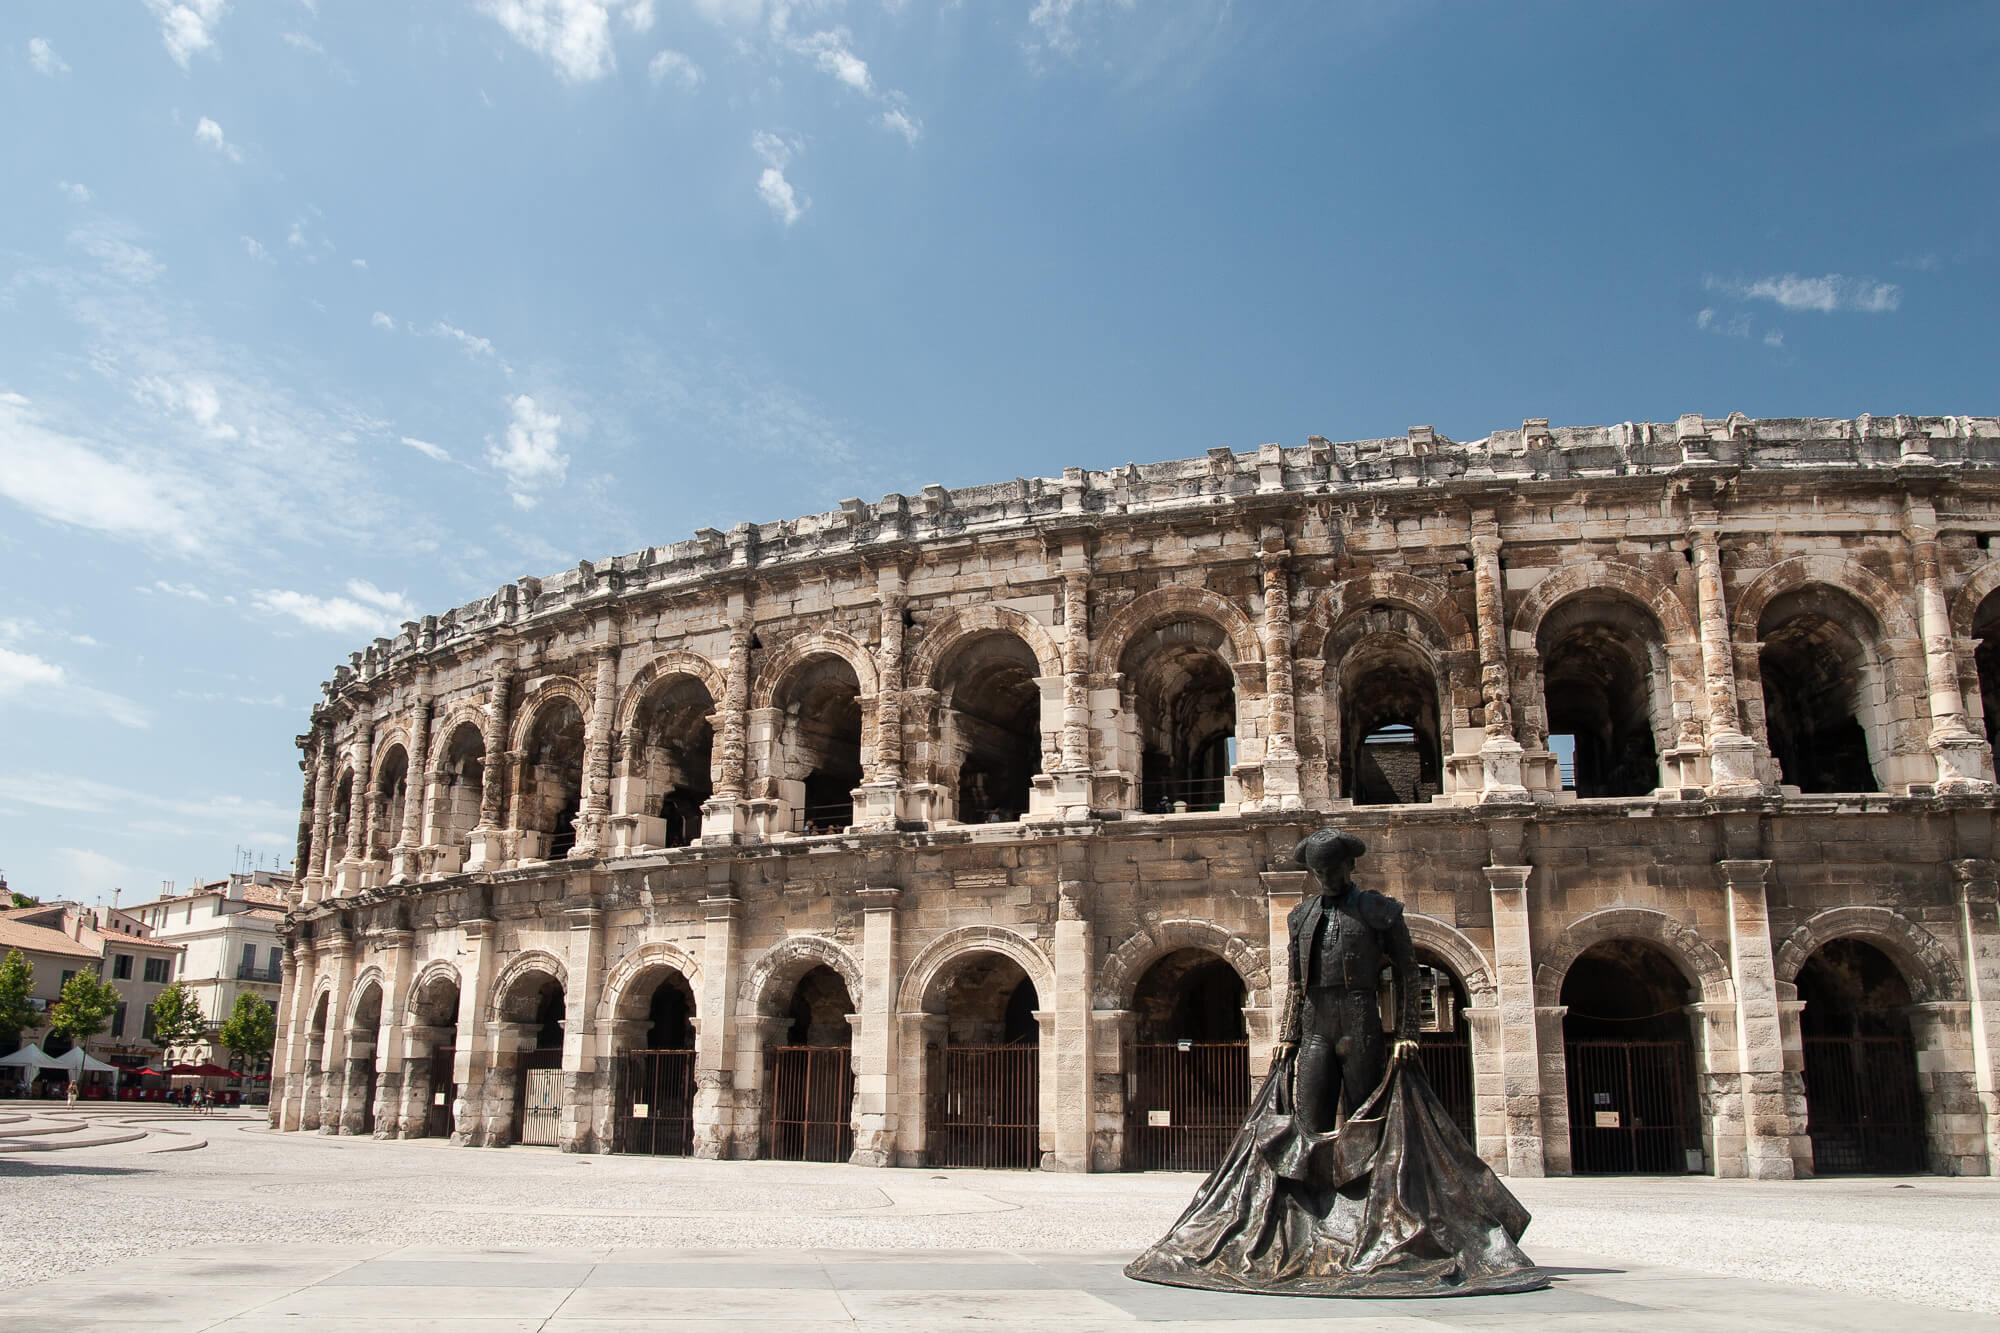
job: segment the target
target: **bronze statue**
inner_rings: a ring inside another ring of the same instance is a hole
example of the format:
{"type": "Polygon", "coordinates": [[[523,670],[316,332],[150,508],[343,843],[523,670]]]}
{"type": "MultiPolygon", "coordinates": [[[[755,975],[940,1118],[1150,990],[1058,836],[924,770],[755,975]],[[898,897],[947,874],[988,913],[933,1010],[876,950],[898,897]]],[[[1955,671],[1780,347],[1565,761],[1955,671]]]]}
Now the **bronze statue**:
{"type": "Polygon", "coordinates": [[[1353,835],[1326,828],[1300,841],[1293,857],[1312,872],[1319,885],[1288,917],[1289,984],[1283,1022],[1268,1075],[1236,1140],[1169,1233],[1124,1270],[1132,1277],[1164,1284],[1230,1291],[1310,1296],[1421,1297],[1526,1291],[1548,1286],[1548,1278],[1517,1249],[1530,1217],[1467,1143],[1431,1091],[1416,1057],[1419,1016],[1415,953],[1401,902],[1354,885],[1352,871],[1366,846],[1353,835]],[[1393,971],[1398,1012],[1392,1047],[1384,1031],[1377,998],[1385,958],[1393,971]]]}

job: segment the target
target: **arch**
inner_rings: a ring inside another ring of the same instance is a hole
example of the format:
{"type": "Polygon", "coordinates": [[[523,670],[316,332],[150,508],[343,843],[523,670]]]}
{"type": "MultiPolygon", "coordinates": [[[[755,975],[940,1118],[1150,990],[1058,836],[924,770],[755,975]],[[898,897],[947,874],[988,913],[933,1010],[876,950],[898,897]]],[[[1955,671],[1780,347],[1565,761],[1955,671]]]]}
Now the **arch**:
{"type": "Polygon", "coordinates": [[[397,747],[403,748],[407,762],[410,754],[410,742],[408,730],[399,723],[377,734],[374,741],[370,765],[371,773],[379,773],[390,749],[397,747]]]}
{"type": "Polygon", "coordinates": [[[1017,609],[990,604],[953,609],[930,626],[910,657],[905,679],[915,687],[941,688],[935,677],[952,651],[963,643],[989,633],[1010,633],[1021,639],[1035,656],[1042,676],[1059,676],[1065,671],[1061,651],[1047,627],[1017,609]]]}
{"type": "Polygon", "coordinates": [[[1372,604],[1348,615],[1327,639],[1336,666],[1327,685],[1331,699],[1329,732],[1336,752],[1328,762],[1341,794],[1359,803],[1370,803],[1362,791],[1362,762],[1369,736],[1385,725],[1409,727],[1418,756],[1418,772],[1405,795],[1411,800],[1423,800],[1426,786],[1433,793],[1443,789],[1443,769],[1452,749],[1449,725],[1453,700],[1444,639],[1423,616],[1404,607],[1379,608],[1372,604]]]}
{"type": "Polygon", "coordinates": [[[699,963],[680,946],[668,941],[653,940],[643,943],[620,958],[607,974],[596,1016],[598,1023],[608,1022],[616,1018],[630,988],[648,970],[662,966],[679,973],[698,1002],[701,992],[701,973],[699,963]]]}
{"type": "Polygon", "coordinates": [[[1326,657],[1326,642],[1334,630],[1353,615],[1384,603],[1415,613],[1437,635],[1439,652],[1476,648],[1476,633],[1445,587],[1401,572],[1378,572],[1350,578],[1328,588],[1314,602],[1298,629],[1296,655],[1302,659],[1326,657]]]}
{"type": "Polygon", "coordinates": [[[1404,916],[1416,948],[1428,952],[1446,964],[1465,991],[1469,1004],[1484,1007],[1498,1004],[1498,993],[1492,970],[1484,954],[1472,940],[1450,924],[1438,918],[1407,911],[1404,916]]]}
{"type": "Polygon", "coordinates": [[[726,694],[726,679],[724,673],[705,657],[687,650],[676,649],[660,653],[638,671],[621,696],[616,710],[613,734],[622,737],[635,723],[637,712],[647,694],[657,685],[676,676],[691,678],[702,684],[716,708],[721,708],[726,694]]]}
{"type": "Polygon", "coordinates": [[[1819,912],[1795,929],[1778,949],[1774,963],[1778,982],[1795,985],[1799,973],[1812,955],[1825,945],[1842,938],[1859,940],[1882,950],[1901,971],[1915,1003],[1965,1000],[1963,980],[1950,951],[1925,929],[1889,908],[1873,906],[1840,906],[1819,912]]]}
{"type": "Polygon", "coordinates": [[[1621,562],[1598,560],[1562,568],[1531,588],[1518,607],[1510,630],[1533,641],[1538,635],[1543,619],[1560,603],[1580,593],[1614,591],[1625,595],[1649,610],[1660,628],[1666,646],[1681,646],[1699,642],[1694,622],[1681,595],[1670,585],[1641,569],[1621,562]]]}
{"type": "Polygon", "coordinates": [[[470,725],[480,734],[483,748],[485,736],[484,726],[488,715],[484,706],[476,704],[459,704],[448,713],[442,722],[434,725],[430,744],[431,748],[426,767],[426,777],[444,767],[452,739],[462,725],[470,725]]]}
{"type": "Polygon", "coordinates": [[[1623,939],[1646,941],[1662,949],[1700,991],[1703,1002],[1734,1002],[1734,986],[1725,960],[1694,929],[1657,910],[1619,906],[1588,914],[1565,926],[1553,950],[1535,969],[1536,1004],[1551,1007],[1559,1005],[1563,979],[1578,956],[1597,944],[1623,939]]]}
{"type": "Polygon", "coordinates": [[[413,1016],[419,1012],[421,998],[427,989],[440,981],[447,981],[463,994],[463,981],[457,965],[447,960],[437,959],[424,964],[419,970],[408,989],[403,1010],[405,1015],[413,1016]]]}
{"type": "Polygon", "coordinates": [[[1138,986],[1149,968],[1167,955],[1185,949],[1197,949],[1216,955],[1230,964],[1245,984],[1245,1007],[1265,1007],[1272,1003],[1268,950],[1211,922],[1193,919],[1162,920],[1133,933],[1101,965],[1093,995],[1093,1008],[1118,1010],[1131,1009],[1138,986]]]}
{"type": "Polygon", "coordinates": [[[991,952],[1002,955],[1020,966],[1034,986],[1037,997],[1044,1006],[1051,1005],[1056,994],[1054,968],[1038,945],[1014,930],[992,925],[971,925],[945,931],[923,948],[906,971],[898,995],[898,1013],[922,1012],[935,997],[949,965],[968,954],[991,952]]]}
{"type": "Polygon", "coordinates": [[[331,976],[322,976],[314,987],[312,1002],[308,1012],[312,1015],[308,1022],[309,1031],[325,1017],[326,1028],[331,1028],[331,999],[334,988],[334,982],[331,976]]]}
{"type": "MultiPolygon", "coordinates": [[[[1739,643],[1753,646],[1758,640],[1758,626],[1768,605],[1781,595],[1815,584],[1830,586],[1848,594],[1874,615],[1879,633],[1889,640],[1916,641],[1919,637],[1911,613],[1898,594],[1885,581],[1851,560],[1829,555],[1805,555],[1784,560],[1762,571],[1737,599],[1731,624],[1732,638],[1739,643]]],[[[1886,658],[1897,656],[1879,644],[1871,645],[1886,658]]]]}
{"type": "Polygon", "coordinates": [[[817,966],[826,966],[838,974],[847,988],[851,1002],[858,1005],[862,990],[861,967],[839,943],[827,936],[808,934],[786,937],[766,951],[745,977],[739,992],[738,1012],[745,1015],[781,1012],[776,1008],[766,1008],[781,1002],[780,992],[796,984],[803,975],[817,966]]]}
{"type": "Polygon", "coordinates": [[[1262,661],[1263,654],[1258,635],[1249,617],[1234,603],[1208,589],[1176,585],[1145,592],[1107,618],[1099,636],[1091,669],[1106,675],[1122,670],[1121,662],[1127,647],[1143,633],[1164,624],[1188,619],[1209,621],[1222,631],[1230,648],[1229,663],[1233,667],[1262,661]]]}
{"type": "Polygon", "coordinates": [[[526,749],[536,723],[542,710],[556,699],[567,699],[575,705],[589,728],[593,707],[590,695],[579,681],[572,677],[559,676],[546,679],[522,705],[515,719],[509,746],[511,752],[518,753],[526,749]]]}
{"type": "Polygon", "coordinates": [[[507,997],[523,978],[532,973],[540,973],[554,980],[568,994],[567,968],[563,961],[544,949],[529,949],[516,954],[502,969],[492,984],[482,1011],[485,1023],[501,1022],[501,1011],[507,997]]]}
{"type": "Polygon", "coordinates": [[[793,674],[813,658],[831,655],[845,660],[853,670],[862,696],[873,696],[878,690],[878,674],[873,654],[853,637],[840,631],[824,630],[794,637],[773,652],[763,664],[752,692],[751,708],[772,708],[793,674]]]}
{"type": "Polygon", "coordinates": [[[371,985],[375,987],[386,1004],[388,998],[386,976],[381,966],[370,964],[359,973],[352,984],[343,1015],[345,1028],[350,1031],[354,1030],[354,1018],[366,990],[371,985]]]}
{"type": "Polygon", "coordinates": [[[1974,570],[1953,596],[1950,603],[1950,619],[1953,638],[1962,640],[1973,637],[1975,621],[1980,607],[1987,597],[2000,588],[2000,560],[1991,560],[1974,570]]]}

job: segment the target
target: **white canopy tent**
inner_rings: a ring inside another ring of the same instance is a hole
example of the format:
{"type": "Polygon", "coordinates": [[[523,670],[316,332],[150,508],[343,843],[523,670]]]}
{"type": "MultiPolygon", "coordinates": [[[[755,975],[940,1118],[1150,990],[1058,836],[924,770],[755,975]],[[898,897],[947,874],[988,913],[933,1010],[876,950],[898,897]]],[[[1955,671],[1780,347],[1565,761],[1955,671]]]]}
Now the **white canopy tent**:
{"type": "Polygon", "coordinates": [[[48,1056],[37,1044],[31,1043],[11,1054],[0,1058],[0,1067],[13,1067],[34,1070],[59,1066],[60,1062],[57,1058],[48,1056]]]}
{"type": "Polygon", "coordinates": [[[62,1057],[47,1061],[48,1065],[65,1069],[75,1076],[91,1072],[110,1072],[115,1076],[123,1072],[119,1067],[98,1060],[87,1055],[81,1047],[74,1047],[62,1057]]]}

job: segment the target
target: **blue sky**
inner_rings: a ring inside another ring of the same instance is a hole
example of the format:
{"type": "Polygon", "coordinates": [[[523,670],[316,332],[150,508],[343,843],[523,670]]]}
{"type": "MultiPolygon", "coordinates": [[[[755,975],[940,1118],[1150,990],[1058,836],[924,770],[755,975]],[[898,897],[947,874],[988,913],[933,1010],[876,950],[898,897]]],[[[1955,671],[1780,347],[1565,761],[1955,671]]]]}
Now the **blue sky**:
{"type": "Polygon", "coordinates": [[[1328,437],[1369,438],[1426,422],[1462,440],[1539,415],[1563,424],[1716,415],[1994,412],[1999,18],[1990,6],[1328,3],[1113,0],[429,0],[424,4],[278,0],[12,0],[0,22],[0,867],[17,890],[93,900],[228,871],[239,845],[268,864],[290,858],[300,782],[293,740],[332,665],[396,623],[592,557],[889,493],[1328,437]]]}

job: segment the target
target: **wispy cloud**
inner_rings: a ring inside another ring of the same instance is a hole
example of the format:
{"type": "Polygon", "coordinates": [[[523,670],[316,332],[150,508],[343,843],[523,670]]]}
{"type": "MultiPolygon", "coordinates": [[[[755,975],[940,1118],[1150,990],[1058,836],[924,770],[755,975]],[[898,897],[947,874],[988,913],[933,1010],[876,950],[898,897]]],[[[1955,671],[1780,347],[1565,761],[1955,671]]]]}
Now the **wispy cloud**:
{"type": "Polygon", "coordinates": [[[396,329],[396,323],[394,319],[382,311],[375,311],[371,316],[370,323],[373,328],[393,333],[396,329]]]}
{"type": "Polygon", "coordinates": [[[21,395],[0,392],[0,494],[45,520],[132,540],[151,547],[186,555],[201,549],[205,514],[199,496],[180,482],[50,426],[21,395]]]}
{"type": "Polygon", "coordinates": [[[758,194],[777,217],[788,227],[796,223],[810,203],[795,188],[785,175],[785,169],[800,148],[796,140],[759,130],[752,137],[752,149],[766,164],[758,180],[758,194]]]}
{"type": "Polygon", "coordinates": [[[1703,331],[1727,337],[1742,338],[1749,336],[1754,321],[1746,312],[1725,316],[1713,308],[1703,308],[1696,316],[1697,327],[1703,331]]]}
{"type": "Polygon", "coordinates": [[[1885,313],[1894,311],[1901,305],[1902,289],[1895,284],[1837,274],[1813,277],[1787,273],[1753,280],[1725,279],[1710,274],[1704,278],[1704,289],[1741,301],[1766,300],[1788,311],[1885,313]]]}
{"type": "Polygon", "coordinates": [[[240,164],[243,159],[239,148],[228,142],[220,125],[210,118],[204,117],[199,120],[193,136],[197,143],[221,155],[231,162],[240,164]]]}
{"type": "Polygon", "coordinates": [[[164,271],[164,265],[149,251],[125,239],[118,228],[108,225],[92,225],[72,230],[67,239],[69,245],[94,259],[110,274],[131,283],[150,283],[164,271]]]}
{"type": "Polygon", "coordinates": [[[67,181],[58,181],[58,189],[73,202],[79,204],[86,204],[92,201],[92,192],[85,186],[81,184],[67,181]]]}
{"type": "Polygon", "coordinates": [[[170,56],[184,69],[188,68],[191,56],[213,47],[215,29],[227,8],[226,0],[145,0],[146,7],[160,20],[163,42],[170,56]]]}
{"type": "Polygon", "coordinates": [[[323,55],[325,54],[324,47],[310,36],[294,31],[288,31],[283,36],[283,41],[296,49],[304,50],[323,55]]]}
{"type": "Polygon", "coordinates": [[[246,235],[239,237],[246,251],[252,258],[262,262],[273,262],[266,247],[262,243],[250,236],[246,235]]]}
{"type": "Polygon", "coordinates": [[[616,69],[611,26],[612,11],[622,11],[629,28],[640,33],[653,26],[652,0],[481,0],[480,9],[504,28],[523,47],[549,60],[562,81],[581,84],[605,77],[616,69]]]}
{"type": "Polygon", "coordinates": [[[503,445],[488,444],[487,459],[509,482],[511,499],[522,509],[532,509],[538,501],[535,491],[544,484],[560,484],[565,475],[569,459],[561,440],[562,417],[539,408],[532,396],[518,395],[510,401],[510,420],[505,430],[503,445]]]}
{"type": "Polygon", "coordinates": [[[367,259],[357,257],[350,259],[350,266],[358,270],[366,271],[369,267],[367,259]]]}
{"type": "Polygon", "coordinates": [[[1762,341],[1765,346],[1780,350],[1784,345],[1784,335],[1782,331],[1777,329],[1771,329],[1764,334],[1762,341]]]}
{"type": "Polygon", "coordinates": [[[128,698],[80,683],[65,667],[32,654],[0,648],[0,706],[21,706],[71,715],[100,716],[123,727],[142,729],[150,725],[147,710],[128,698]]]}
{"type": "Polygon", "coordinates": [[[349,580],[345,586],[346,595],[326,597],[285,589],[263,589],[252,592],[253,605],[271,614],[289,617],[310,628],[348,635],[381,635],[394,633],[401,622],[415,618],[416,608],[402,592],[388,593],[365,580],[349,580]]]}
{"type": "Polygon", "coordinates": [[[689,57],[676,50],[663,49],[652,58],[647,67],[648,79],[655,87],[665,82],[671,82],[685,92],[694,92],[703,80],[703,72],[689,57]]]}
{"type": "Polygon", "coordinates": [[[46,772],[0,775],[0,803],[73,813],[94,814],[147,811],[229,829],[261,825],[283,827],[287,820],[297,820],[298,808],[273,802],[249,801],[237,796],[164,796],[149,790],[122,787],[96,779],[46,772]]]}
{"type": "Polygon", "coordinates": [[[54,77],[69,73],[71,67],[56,52],[51,44],[44,38],[34,37],[29,40],[27,48],[31,66],[43,76],[54,77]]]}
{"type": "Polygon", "coordinates": [[[443,321],[437,321],[430,330],[431,336],[444,337],[456,341],[472,356],[495,357],[495,350],[491,340],[470,333],[443,321]]]}
{"type": "Polygon", "coordinates": [[[451,462],[451,455],[442,447],[426,441],[408,436],[401,436],[401,443],[438,462],[451,462]]]}

